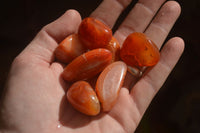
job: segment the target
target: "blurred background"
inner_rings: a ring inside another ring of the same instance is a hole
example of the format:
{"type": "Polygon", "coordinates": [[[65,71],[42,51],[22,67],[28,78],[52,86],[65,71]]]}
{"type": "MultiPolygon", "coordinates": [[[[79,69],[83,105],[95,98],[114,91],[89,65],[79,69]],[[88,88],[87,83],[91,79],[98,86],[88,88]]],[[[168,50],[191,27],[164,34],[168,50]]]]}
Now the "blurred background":
{"type": "MultiPolygon", "coordinates": [[[[155,97],[145,114],[136,132],[137,133],[200,133],[200,60],[200,33],[200,0],[177,0],[180,4],[182,8],[182,13],[169,35],[167,39],[168,39],[174,36],[181,36],[185,41],[185,50],[183,55],[178,63],[159,92],[155,97]]],[[[100,4],[101,0],[28,0],[6,1],[5,0],[1,2],[0,9],[0,80],[0,93],[1,95],[12,61],[26,46],[43,26],[51,22],[63,14],[68,9],[75,9],[79,11],[83,18],[86,17],[100,4]]],[[[124,15],[134,6],[135,0],[123,14],[124,15]]]]}

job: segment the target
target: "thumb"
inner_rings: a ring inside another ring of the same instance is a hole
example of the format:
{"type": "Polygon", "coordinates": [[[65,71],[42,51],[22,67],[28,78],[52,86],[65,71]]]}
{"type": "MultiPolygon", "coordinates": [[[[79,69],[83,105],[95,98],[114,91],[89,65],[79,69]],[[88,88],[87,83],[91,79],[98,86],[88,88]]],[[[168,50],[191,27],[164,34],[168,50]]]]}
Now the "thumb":
{"type": "Polygon", "coordinates": [[[60,42],[67,36],[71,34],[76,32],[81,21],[81,18],[79,13],[75,10],[68,10],[59,18],[53,22],[43,27],[42,29],[33,40],[24,50],[20,55],[23,57],[34,59],[32,58],[38,58],[37,61],[44,61],[48,63],[48,64],[52,62],[54,58],[54,51],[58,44],[60,42]]]}

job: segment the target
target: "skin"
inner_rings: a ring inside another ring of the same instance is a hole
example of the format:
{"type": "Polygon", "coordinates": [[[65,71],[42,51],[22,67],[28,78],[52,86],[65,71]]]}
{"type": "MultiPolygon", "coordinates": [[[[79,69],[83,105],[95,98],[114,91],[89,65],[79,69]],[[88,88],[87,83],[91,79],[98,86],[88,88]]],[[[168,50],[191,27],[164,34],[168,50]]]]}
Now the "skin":
{"type": "MultiPolygon", "coordinates": [[[[175,37],[171,39],[166,43],[161,51],[161,58],[157,65],[147,70],[139,80],[130,75],[127,75],[124,86],[120,91],[117,103],[109,113],[102,113],[95,117],[86,116],[76,111],[72,107],[67,101],[65,95],[65,90],[70,86],[59,76],[63,70],[63,65],[54,61],[54,56],[53,52],[59,43],[67,36],[77,31],[78,26],[81,22],[81,18],[78,12],[74,10],[68,10],[65,14],[53,22],[44,27],[27,47],[17,56],[13,62],[7,82],[3,99],[1,101],[1,110],[0,133],[64,133],[69,132],[88,133],[92,132],[99,133],[131,133],[135,131],[145,111],[153,98],[163,84],[180,57],[184,48],[184,43],[182,39],[178,37],[175,37]]],[[[173,1],[169,1],[162,5],[166,0],[139,0],[139,1],[114,34],[121,44],[127,35],[135,31],[139,32],[143,32],[153,40],[159,48],[161,47],[168,34],[181,11],[179,4],[173,1]],[[160,12],[156,11],[161,7],[160,12]]],[[[116,20],[121,13],[132,0],[104,0],[99,6],[91,15],[92,16],[104,22],[112,28],[116,20]]]]}

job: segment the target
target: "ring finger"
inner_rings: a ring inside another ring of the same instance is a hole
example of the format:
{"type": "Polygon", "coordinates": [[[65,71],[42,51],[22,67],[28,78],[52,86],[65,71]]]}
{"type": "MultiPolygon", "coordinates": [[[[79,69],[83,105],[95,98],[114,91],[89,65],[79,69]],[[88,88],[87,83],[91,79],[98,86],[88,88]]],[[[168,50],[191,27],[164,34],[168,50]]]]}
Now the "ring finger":
{"type": "MultiPolygon", "coordinates": [[[[120,40],[124,40],[125,36],[127,36],[132,32],[144,32],[147,36],[153,40],[158,47],[159,48],[161,47],[169,32],[180,14],[180,7],[178,3],[174,1],[168,1],[163,5],[152,21],[149,20],[150,23],[147,28],[145,27],[140,26],[139,29],[137,26],[137,29],[132,28],[132,30],[128,30],[125,28],[122,27],[123,25],[128,25],[123,23],[120,30],[124,30],[125,29],[125,31],[119,31],[115,34],[118,34],[115,36],[120,36],[121,33],[122,39],[120,40]]],[[[124,86],[128,88],[133,88],[130,86],[133,86],[136,82],[138,79],[138,77],[133,76],[129,74],[128,73],[126,83],[124,86]]],[[[124,26],[126,27],[128,26],[124,26]]]]}

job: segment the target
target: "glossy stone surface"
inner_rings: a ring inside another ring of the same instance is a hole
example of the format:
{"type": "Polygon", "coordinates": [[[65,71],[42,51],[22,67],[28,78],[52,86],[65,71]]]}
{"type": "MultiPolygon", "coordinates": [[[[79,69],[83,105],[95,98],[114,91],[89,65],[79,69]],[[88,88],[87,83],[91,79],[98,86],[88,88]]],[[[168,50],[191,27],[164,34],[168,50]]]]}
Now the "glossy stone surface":
{"type": "Polygon", "coordinates": [[[120,56],[123,61],[128,65],[133,66],[131,67],[140,66],[138,67],[147,66],[152,66],[156,64],[159,61],[160,57],[159,49],[157,47],[149,38],[147,38],[145,34],[141,33],[138,33],[136,32],[129,35],[124,42],[122,47],[120,51],[120,56]]]}
{"type": "Polygon", "coordinates": [[[106,25],[100,21],[96,19],[89,17],[84,19],[83,20],[79,27],[78,34],[80,39],[83,43],[88,49],[103,48],[108,44],[112,37],[112,30],[106,25]]]}
{"type": "Polygon", "coordinates": [[[84,53],[87,49],[83,46],[78,37],[78,34],[73,34],[67,37],[59,44],[54,53],[55,53],[56,59],[61,62],[65,63],[69,63],[71,61],[75,58],[84,53]]]}
{"type": "Polygon", "coordinates": [[[111,63],[112,59],[112,54],[109,50],[105,49],[98,48],[100,49],[95,49],[85,53],[78,57],[74,59],[71,63],[67,65],[62,74],[63,78],[68,81],[74,81],[86,79],[90,78],[101,72],[105,67],[111,63]]]}
{"type": "Polygon", "coordinates": [[[112,62],[117,61],[121,58],[119,57],[120,49],[120,45],[117,39],[113,37],[112,38],[108,44],[108,46],[107,44],[105,48],[111,51],[112,53],[112,62]]]}
{"type": "Polygon", "coordinates": [[[127,68],[128,72],[129,72],[135,77],[141,77],[143,72],[144,71],[146,67],[145,66],[142,70],[142,68],[138,69],[139,68],[135,67],[128,66],[127,68]]]}
{"type": "Polygon", "coordinates": [[[91,86],[87,82],[83,81],[79,81],[77,82],[76,82],[71,86],[67,92],[67,98],[69,102],[70,102],[72,106],[80,112],[84,113],[84,114],[93,116],[97,115],[100,111],[100,104],[95,92],[91,86]]]}
{"type": "Polygon", "coordinates": [[[120,61],[118,61],[111,64],[104,69],[100,75],[97,80],[96,87],[95,89],[100,102],[103,110],[105,112],[110,111],[115,104],[117,100],[119,92],[123,84],[124,79],[127,71],[127,66],[124,62],[120,61]]]}

